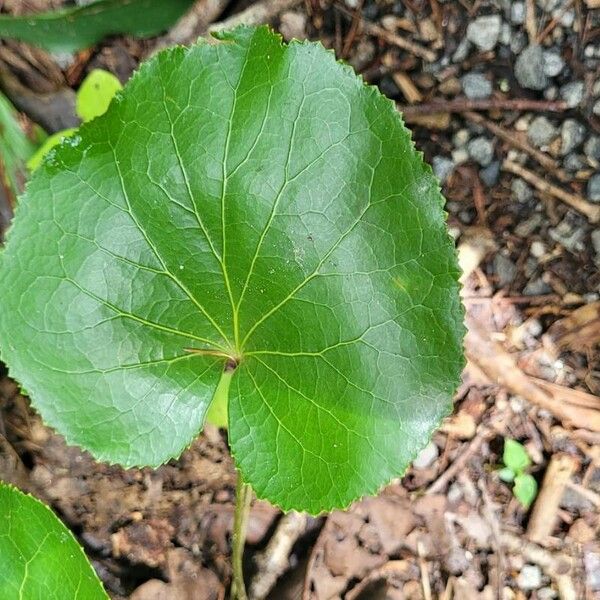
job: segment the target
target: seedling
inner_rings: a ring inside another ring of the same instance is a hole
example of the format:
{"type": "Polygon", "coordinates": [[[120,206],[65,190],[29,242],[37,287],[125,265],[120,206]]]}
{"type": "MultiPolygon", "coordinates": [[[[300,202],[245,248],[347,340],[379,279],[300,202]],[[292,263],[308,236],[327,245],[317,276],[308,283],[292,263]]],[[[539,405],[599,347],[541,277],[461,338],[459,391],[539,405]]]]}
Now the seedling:
{"type": "Polygon", "coordinates": [[[503,459],[504,467],[498,471],[499,478],[508,483],[514,483],[513,488],[513,493],[515,497],[526,510],[532,504],[537,494],[537,483],[534,477],[525,471],[531,466],[531,459],[525,447],[517,441],[507,438],[504,444],[503,459]]]}
{"type": "Polygon", "coordinates": [[[144,65],[102,116],[82,126],[76,134],[51,151],[29,184],[0,259],[0,282],[6,293],[0,304],[1,355],[47,423],[100,460],[126,466],[157,466],[179,455],[198,434],[208,413],[227,422],[230,449],[240,472],[234,538],[234,593],[244,598],[241,571],[244,524],[252,491],[286,510],[295,509],[315,514],[346,506],[403,473],[450,408],[463,363],[463,319],[454,246],[447,232],[438,182],[415,149],[394,105],[318,44],[293,42],[288,45],[267,28],[241,28],[219,35],[220,43],[165,50],[144,65]]]}

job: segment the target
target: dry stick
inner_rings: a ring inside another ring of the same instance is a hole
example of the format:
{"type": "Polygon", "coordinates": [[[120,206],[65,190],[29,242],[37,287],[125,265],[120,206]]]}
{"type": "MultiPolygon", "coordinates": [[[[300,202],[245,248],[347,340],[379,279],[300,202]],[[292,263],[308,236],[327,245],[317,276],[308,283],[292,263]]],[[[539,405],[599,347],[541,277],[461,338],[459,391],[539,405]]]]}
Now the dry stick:
{"type": "Polygon", "coordinates": [[[526,14],[525,25],[529,40],[530,44],[535,44],[537,36],[537,27],[535,13],[535,0],[526,0],[526,14]]]}
{"type": "Polygon", "coordinates": [[[429,575],[428,567],[426,561],[424,557],[424,551],[422,542],[419,540],[417,543],[418,559],[421,575],[422,588],[423,592],[423,596],[424,600],[432,600],[431,585],[429,575]]]}
{"type": "MultiPolygon", "coordinates": [[[[407,39],[389,31],[373,23],[364,20],[362,23],[363,30],[370,35],[381,38],[388,43],[405,50],[423,59],[428,62],[434,62],[438,55],[433,51],[407,39]]],[[[338,4],[336,8],[347,17],[352,18],[353,14],[342,6],[338,4]]]]}
{"type": "Polygon", "coordinates": [[[267,22],[274,18],[282,11],[292,8],[303,0],[263,0],[250,5],[247,9],[220,22],[211,25],[208,29],[209,33],[230,29],[242,24],[247,25],[255,25],[267,22]]]}
{"type": "Polygon", "coordinates": [[[264,551],[257,558],[258,571],[252,579],[249,595],[250,600],[263,600],[270,592],[279,578],[289,567],[289,556],[292,548],[297,540],[305,531],[308,520],[307,514],[292,511],[283,516],[275,532],[264,551]]]}
{"type": "Polygon", "coordinates": [[[398,106],[399,110],[408,115],[416,115],[446,112],[457,113],[461,113],[471,111],[491,111],[495,110],[518,111],[551,112],[564,112],[568,107],[564,101],[535,100],[524,98],[509,99],[505,98],[473,99],[460,97],[444,102],[438,101],[420,104],[413,106],[398,106]]]}
{"type": "Polygon", "coordinates": [[[560,180],[567,181],[569,177],[564,170],[559,167],[558,163],[547,154],[534,148],[529,144],[497,124],[474,112],[468,111],[463,114],[468,120],[481,125],[487,129],[492,133],[510,145],[528,154],[548,170],[552,171],[560,180]]]}
{"type": "Polygon", "coordinates": [[[579,461],[573,456],[566,454],[554,454],[551,459],[546,471],[541,489],[536,500],[527,529],[527,536],[532,542],[543,543],[552,533],[556,523],[558,510],[566,485],[579,466],[579,461]]]}
{"type": "Polygon", "coordinates": [[[512,173],[520,177],[535,187],[539,192],[549,194],[560,200],[586,216],[591,223],[598,223],[600,220],[600,205],[595,205],[589,202],[579,195],[567,192],[561,188],[544,180],[531,171],[526,169],[517,163],[509,160],[505,160],[502,166],[504,170],[512,173]]]}

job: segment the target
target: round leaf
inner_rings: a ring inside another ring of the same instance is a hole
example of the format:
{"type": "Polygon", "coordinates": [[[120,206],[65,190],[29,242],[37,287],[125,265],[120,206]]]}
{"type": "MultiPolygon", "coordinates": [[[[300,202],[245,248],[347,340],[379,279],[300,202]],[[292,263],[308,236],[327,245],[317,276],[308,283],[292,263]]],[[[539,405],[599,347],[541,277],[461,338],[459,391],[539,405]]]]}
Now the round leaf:
{"type": "Polygon", "coordinates": [[[533,476],[529,474],[520,474],[515,477],[513,491],[514,495],[524,508],[529,508],[536,496],[538,487],[537,482],[533,476]]]}
{"type": "Polygon", "coordinates": [[[525,469],[530,466],[531,460],[525,447],[520,443],[512,439],[506,439],[504,444],[503,459],[504,464],[516,474],[520,473],[525,469]]]}
{"type": "Polygon", "coordinates": [[[67,598],[71,600],[109,600],[100,582],[82,550],[71,533],[59,520],[49,508],[36,499],[0,482],[0,582],[0,596],[3,600],[67,598]]]}
{"type": "Polygon", "coordinates": [[[76,110],[79,117],[85,122],[89,121],[105,113],[116,93],[123,89],[120,81],[110,72],[100,69],[94,69],[88,75],[82,83],[77,93],[76,104],[76,110]]]}
{"type": "Polygon", "coordinates": [[[221,43],[166,50],[144,65],[103,116],[87,124],[52,155],[34,177],[20,206],[0,266],[2,289],[10,290],[0,305],[0,335],[3,356],[48,423],[101,459],[132,465],[157,465],[179,454],[199,431],[224,368],[230,382],[228,414],[230,447],[245,480],[260,495],[285,508],[314,512],[344,506],[402,473],[449,410],[462,365],[463,315],[458,293],[458,269],[436,179],[415,149],[393,105],[318,44],[294,42],[286,46],[266,27],[221,33],[221,43]]]}

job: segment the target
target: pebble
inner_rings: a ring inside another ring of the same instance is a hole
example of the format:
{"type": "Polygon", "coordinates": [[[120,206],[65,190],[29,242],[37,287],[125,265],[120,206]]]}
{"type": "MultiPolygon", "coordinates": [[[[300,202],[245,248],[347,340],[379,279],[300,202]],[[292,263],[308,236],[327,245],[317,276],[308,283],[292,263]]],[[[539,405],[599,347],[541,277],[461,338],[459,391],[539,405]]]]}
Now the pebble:
{"type": "Polygon", "coordinates": [[[510,10],[510,19],[513,24],[520,25],[524,23],[526,11],[524,2],[516,1],[512,2],[510,10]]]}
{"type": "Polygon", "coordinates": [[[560,74],[565,65],[564,61],[562,57],[559,53],[552,51],[544,51],[543,56],[543,70],[545,75],[549,77],[554,77],[560,74]]]}
{"type": "Polygon", "coordinates": [[[425,469],[432,465],[435,461],[439,455],[439,451],[435,443],[430,442],[418,455],[415,459],[412,464],[414,469],[425,469]]]}
{"type": "Polygon", "coordinates": [[[547,229],[550,237],[572,253],[581,252],[584,248],[584,242],[585,230],[580,223],[576,222],[568,214],[556,227],[547,229]]]}
{"type": "Polygon", "coordinates": [[[479,17],[469,23],[467,30],[467,39],[475,45],[482,51],[490,51],[496,46],[500,33],[502,21],[500,15],[489,15],[479,17]]]}
{"type": "Polygon", "coordinates": [[[548,84],[548,79],[543,70],[544,58],[544,54],[540,45],[530,45],[520,53],[516,61],[514,70],[516,78],[522,87],[535,90],[543,90],[548,84]]]}
{"type": "Polygon", "coordinates": [[[536,565],[525,564],[522,568],[517,578],[516,583],[521,590],[535,590],[542,586],[542,573],[540,567],[536,565]]]}
{"type": "Polygon", "coordinates": [[[497,287],[502,288],[511,284],[514,280],[517,274],[517,268],[514,262],[500,253],[497,253],[494,257],[493,264],[494,272],[497,278],[497,287]]]}
{"type": "Polygon", "coordinates": [[[441,183],[443,184],[451,174],[455,167],[453,160],[442,156],[435,156],[432,160],[432,166],[434,173],[441,183]]]}
{"type": "Polygon", "coordinates": [[[494,148],[492,142],[488,139],[482,136],[473,139],[469,142],[467,147],[469,156],[480,165],[484,167],[489,165],[492,161],[494,154],[494,148]]]}
{"type": "Polygon", "coordinates": [[[587,157],[600,162],[600,136],[592,135],[587,140],[584,145],[584,151],[587,157]]]}
{"type": "Polygon", "coordinates": [[[479,175],[481,179],[485,186],[489,187],[493,187],[498,182],[500,174],[501,165],[500,161],[492,161],[487,167],[483,168],[479,171],[479,175]]]}
{"type": "Polygon", "coordinates": [[[591,237],[592,245],[594,249],[595,253],[594,261],[597,267],[600,268],[600,229],[597,229],[592,232],[591,237]]]}
{"type": "Polygon", "coordinates": [[[583,159],[580,155],[575,153],[571,153],[566,156],[563,160],[563,165],[566,170],[574,173],[584,168],[585,164],[583,159]]]}
{"type": "Polygon", "coordinates": [[[560,96],[567,104],[568,108],[573,108],[577,106],[582,102],[584,94],[584,82],[580,81],[574,81],[564,85],[560,89],[560,96]]]}
{"type": "Polygon", "coordinates": [[[458,148],[452,151],[451,157],[455,165],[459,165],[467,162],[469,158],[469,154],[465,148],[458,148]]]}
{"type": "Polygon", "coordinates": [[[592,111],[596,116],[600,116],[600,99],[596,101],[592,109],[592,111]]]}
{"type": "Polygon", "coordinates": [[[533,192],[531,187],[521,178],[515,177],[511,183],[511,190],[513,198],[519,202],[524,203],[530,200],[533,196],[533,192]]]}
{"type": "Polygon", "coordinates": [[[461,82],[462,88],[466,96],[471,99],[484,99],[489,97],[492,92],[492,84],[483,74],[477,73],[468,73],[462,77],[461,82]]]}
{"type": "Polygon", "coordinates": [[[523,290],[523,295],[528,296],[532,296],[543,295],[548,293],[552,291],[548,284],[541,279],[542,278],[538,278],[529,281],[523,290]]]}
{"type": "Polygon", "coordinates": [[[471,43],[465,36],[459,44],[456,49],[452,57],[452,62],[456,63],[460,63],[464,61],[467,57],[471,48],[471,43]]]}
{"type": "Polygon", "coordinates": [[[469,129],[464,128],[457,131],[453,136],[452,140],[455,147],[460,148],[466,145],[469,140],[471,135],[469,129]]]}
{"type": "Polygon", "coordinates": [[[567,487],[564,492],[561,499],[560,504],[561,507],[572,512],[582,513],[593,509],[594,507],[593,503],[585,496],[576,490],[577,489],[567,487]]]}
{"type": "Polygon", "coordinates": [[[549,587],[545,587],[540,589],[537,591],[537,596],[538,600],[553,600],[558,597],[556,591],[549,587]]]}
{"type": "Polygon", "coordinates": [[[514,32],[510,42],[510,49],[513,54],[516,55],[520,54],[527,45],[528,41],[527,36],[523,31],[519,30],[519,31],[514,32]]]}
{"type": "Polygon", "coordinates": [[[539,148],[546,146],[558,135],[558,129],[551,123],[547,117],[543,116],[537,116],[531,123],[527,132],[528,140],[535,146],[539,148]]]}
{"type": "Polygon", "coordinates": [[[530,251],[531,255],[538,259],[542,257],[546,254],[546,247],[544,243],[537,240],[531,243],[530,251]]]}
{"type": "Polygon", "coordinates": [[[585,552],[584,557],[584,562],[586,574],[586,581],[588,586],[592,592],[600,591],[600,554],[591,552],[585,552]]]}
{"type": "Polygon", "coordinates": [[[578,147],[583,141],[587,132],[585,126],[574,119],[566,119],[563,123],[561,130],[561,155],[565,156],[578,147]]]}
{"type": "Polygon", "coordinates": [[[595,202],[600,202],[600,172],[591,177],[588,181],[587,188],[587,196],[590,201],[595,202]]]}

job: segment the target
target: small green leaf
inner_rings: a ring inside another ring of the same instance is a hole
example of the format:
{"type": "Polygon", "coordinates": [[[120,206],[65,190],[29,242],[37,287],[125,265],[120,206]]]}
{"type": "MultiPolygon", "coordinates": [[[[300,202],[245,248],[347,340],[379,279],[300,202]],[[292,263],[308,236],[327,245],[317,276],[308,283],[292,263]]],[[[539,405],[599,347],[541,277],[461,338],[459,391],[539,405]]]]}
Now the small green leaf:
{"type": "Polygon", "coordinates": [[[17,39],[46,49],[53,52],[71,52],[94,45],[107,35],[129,33],[142,38],[158,34],[165,30],[171,25],[192,5],[194,0],[100,0],[91,4],[48,12],[18,16],[0,15],[0,37],[17,39]]]}
{"type": "Polygon", "coordinates": [[[89,121],[105,113],[109,105],[116,93],[122,89],[120,81],[110,72],[100,69],[94,69],[88,75],[82,83],[78,91],[76,99],[76,112],[83,122],[89,121]]]}
{"type": "Polygon", "coordinates": [[[520,474],[515,477],[513,491],[514,495],[524,508],[529,508],[533,502],[537,494],[538,487],[537,482],[533,476],[529,474],[520,474]]]}
{"type": "Polygon", "coordinates": [[[11,196],[10,200],[14,203],[15,197],[23,191],[28,175],[26,167],[26,163],[35,152],[39,144],[44,140],[45,135],[41,129],[35,125],[29,135],[21,125],[17,111],[6,97],[0,93],[0,178],[3,189],[9,192],[11,196]]]}
{"type": "Polygon", "coordinates": [[[512,469],[506,467],[497,471],[499,478],[503,481],[509,483],[514,481],[515,475],[515,474],[512,469]]]}
{"type": "Polygon", "coordinates": [[[29,159],[27,162],[27,168],[32,172],[39,168],[44,158],[50,150],[61,143],[65,139],[72,136],[77,130],[77,128],[70,128],[51,135],[45,141],[35,152],[29,159]]]}
{"type": "Polygon", "coordinates": [[[108,596],[83,551],[71,533],[47,506],[38,500],[8,485],[0,483],[0,597],[4,600],[62,599],[75,600],[108,600],[108,596]]]}
{"type": "Polygon", "coordinates": [[[524,446],[518,442],[512,439],[506,439],[504,445],[503,460],[504,464],[516,474],[520,473],[530,466],[531,460],[524,446]]]}
{"type": "Polygon", "coordinates": [[[165,50],[143,65],[104,115],[84,125],[47,160],[31,180],[0,258],[0,288],[12,291],[0,297],[0,340],[3,359],[31,395],[32,402],[51,426],[98,458],[126,465],[158,465],[180,454],[200,430],[221,379],[231,377],[228,413],[230,448],[245,481],[261,496],[285,508],[316,512],[344,506],[402,474],[450,409],[463,364],[463,318],[454,245],[446,229],[442,198],[434,175],[415,148],[394,105],[317,43],[284,43],[267,28],[241,28],[220,35],[223,43],[165,50]]]}

